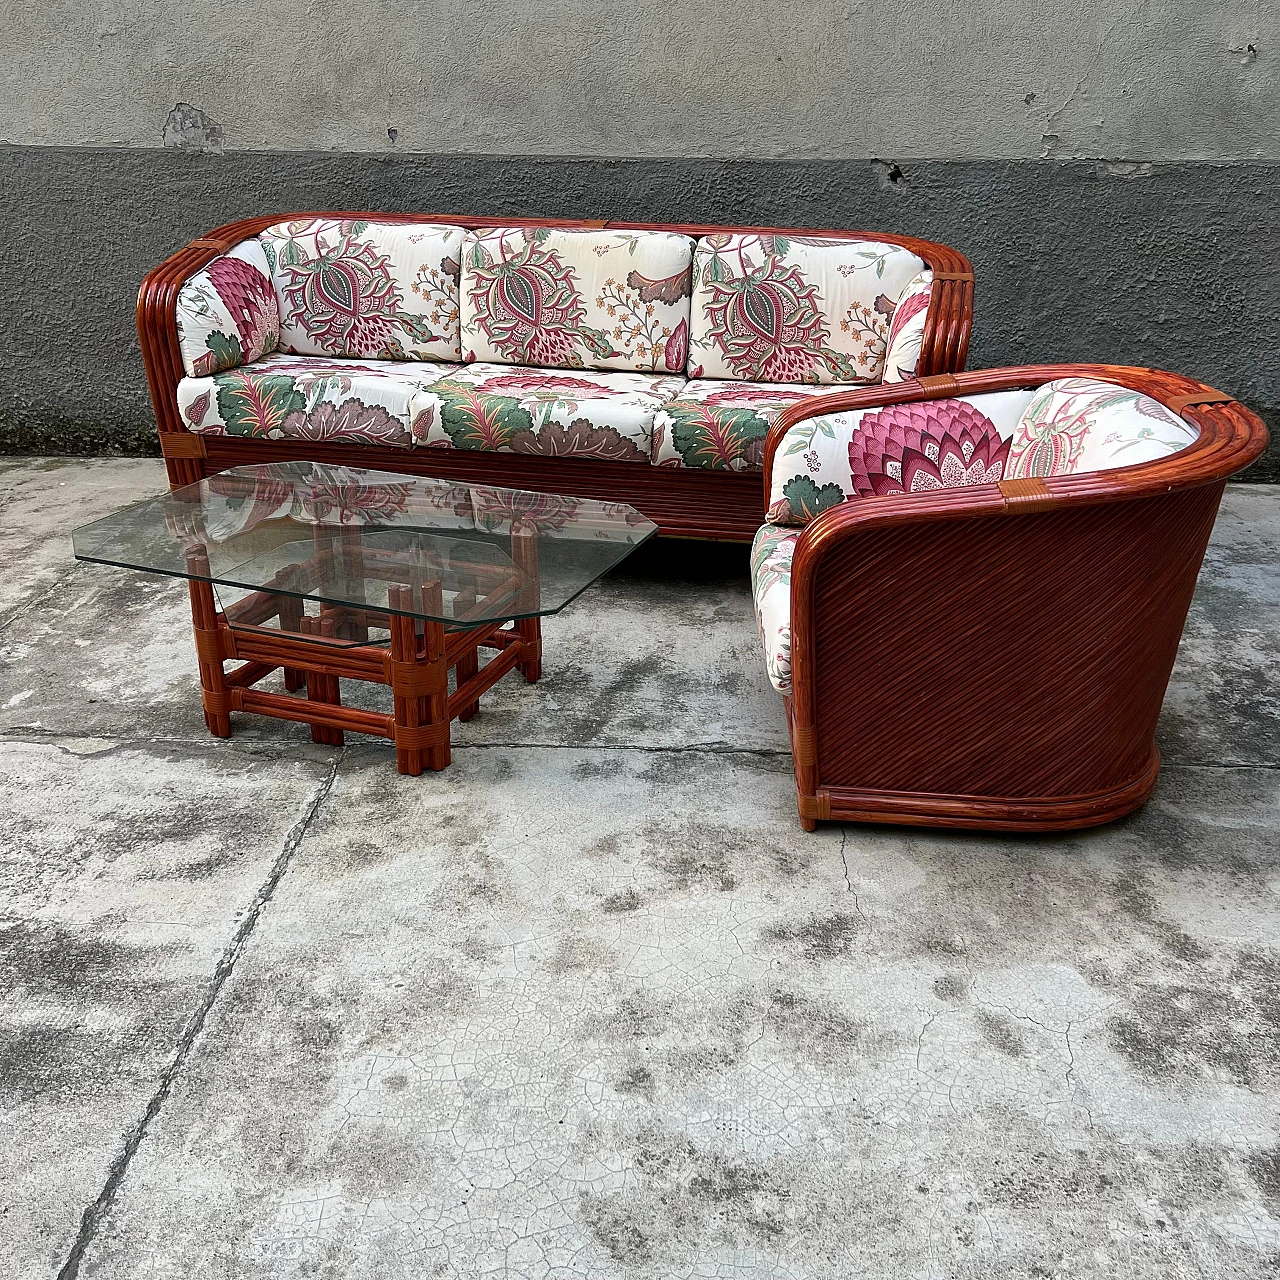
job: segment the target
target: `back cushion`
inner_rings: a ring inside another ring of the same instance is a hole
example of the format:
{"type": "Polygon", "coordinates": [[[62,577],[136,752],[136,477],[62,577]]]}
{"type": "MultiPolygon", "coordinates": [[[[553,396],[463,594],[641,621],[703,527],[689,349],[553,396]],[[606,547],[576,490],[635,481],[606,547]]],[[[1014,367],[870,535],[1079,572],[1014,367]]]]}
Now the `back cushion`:
{"type": "Polygon", "coordinates": [[[1106,470],[1161,458],[1183,449],[1199,436],[1196,428],[1148,396],[1116,384],[1093,378],[1073,377],[1046,383],[1035,392],[1015,431],[1005,473],[1011,477],[1063,475],[1106,470]]]}
{"type": "Polygon", "coordinates": [[[277,349],[279,326],[277,301],[266,258],[258,239],[249,239],[238,244],[186,280],[179,291],[176,306],[176,319],[181,352],[186,373],[193,377],[205,377],[250,362],[277,349]]]}
{"type": "Polygon", "coordinates": [[[461,301],[463,349],[467,360],[557,368],[683,372],[688,348],[690,283],[693,242],[686,236],[668,232],[591,230],[537,227],[485,229],[467,233],[463,256],[461,301]]]}
{"type": "Polygon", "coordinates": [[[806,524],[824,510],[849,499],[996,482],[1004,477],[1009,443],[1033,394],[1030,390],[1014,390],[824,414],[820,412],[788,429],[773,458],[768,521],[780,524],[806,524]]]}
{"type": "Polygon", "coordinates": [[[420,361],[460,361],[457,284],[464,229],[429,223],[397,223],[363,219],[311,218],[277,224],[259,236],[269,262],[280,313],[280,348],[296,354],[420,361]]]}
{"type": "Polygon", "coordinates": [[[689,360],[691,377],[724,378],[780,383],[878,382],[883,375],[890,315],[909,285],[926,265],[907,249],[879,242],[784,235],[718,233],[699,239],[695,256],[689,360]]]}

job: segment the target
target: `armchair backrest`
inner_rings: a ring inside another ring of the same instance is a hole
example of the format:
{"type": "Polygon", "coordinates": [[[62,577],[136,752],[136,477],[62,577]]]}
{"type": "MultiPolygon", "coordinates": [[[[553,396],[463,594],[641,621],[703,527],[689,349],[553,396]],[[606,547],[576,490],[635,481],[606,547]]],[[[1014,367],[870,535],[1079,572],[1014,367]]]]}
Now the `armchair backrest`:
{"type": "Polygon", "coordinates": [[[1038,387],[1017,387],[942,398],[911,398],[886,405],[842,408],[842,396],[811,400],[807,418],[801,405],[788,410],[767,453],[767,519],[774,523],[804,525],[829,508],[847,500],[1028,478],[1100,472],[1160,459],[1190,446],[1199,437],[1196,427],[1148,395],[1122,383],[1095,376],[1070,376],[1045,381],[1038,387]]]}

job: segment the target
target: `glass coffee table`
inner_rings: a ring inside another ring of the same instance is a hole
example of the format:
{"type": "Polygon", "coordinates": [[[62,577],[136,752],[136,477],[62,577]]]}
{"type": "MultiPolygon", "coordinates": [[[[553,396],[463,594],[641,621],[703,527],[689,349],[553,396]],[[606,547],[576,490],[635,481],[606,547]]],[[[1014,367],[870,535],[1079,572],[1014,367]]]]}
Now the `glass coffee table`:
{"type": "Polygon", "coordinates": [[[512,668],[534,683],[541,677],[541,616],[557,612],[654,534],[657,526],[626,504],[306,462],[287,462],[235,468],[136,505],[74,531],[76,558],[188,579],[206,724],[214,736],[230,736],[230,712],[249,712],[310,724],[314,741],[340,745],[346,730],[392,738],[401,774],[448,767],[452,719],[468,720],[478,711],[479,697],[512,668]],[[339,682],[347,678],[391,686],[392,714],[342,705],[339,682]],[[254,687],[282,667],[284,693],[254,687]]]}

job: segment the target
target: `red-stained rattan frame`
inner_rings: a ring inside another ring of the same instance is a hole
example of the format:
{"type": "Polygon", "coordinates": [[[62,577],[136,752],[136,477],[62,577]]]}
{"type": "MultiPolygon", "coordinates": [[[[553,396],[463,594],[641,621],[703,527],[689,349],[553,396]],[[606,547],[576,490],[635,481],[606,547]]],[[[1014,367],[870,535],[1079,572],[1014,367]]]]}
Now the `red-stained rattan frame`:
{"type": "Polygon", "coordinates": [[[843,230],[536,218],[464,217],[456,215],[323,211],[266,215],[225,224],[192,241],[146,275],[137,301],[137,324],[148,381],[171,485],[176,488],[233,466],[269,461],[304,460],[376,468],[632,503],[667,535],[749,541],[761,521],[758,474],[648,466],[591,459],[486,453],[466,450],[416,449],[197,435],[186,430],[178,412],[176,390],[184,372],[176,325],[176,298],[184,281],[235,244],[285,220],[309,217],[373,218],[394,222],[429,221],[462,227],[529,226],[671,231],[699,237],[720,232],[807,235],[844,239],[872,239],[902,246],[918,255],[935,273],[917,372],[921,376],[951,373],[964,368],[972,322],[973,274],[969,260],[956,250],[927,240],[884,233],[843,230]]]}
{"type": "Polygon", "coordinates": [[[1238,402],[1191,378],[1144,368],[1065,363],[989,370],[840,393],[786,408],[769,431],[765,452],[765,503],[774,453],[789,426],[821,414],[1038,385],[1065,376],[1097,377],[1140,391],[1178,413],[1201,432],[1191,446],[1164,459],[1112,470],[846,502],[819,515],[797,540],[791,570],[792,688],[787,704],[800,818],[809,831],[823,818],[1011,831],[1057,831],[1102,824],[1139,807],[1155,787],[1160,761],[1154,733],[1199,569],[1227,478],[1261,455],[1268,437],[1263,422],[1238,402]]]}

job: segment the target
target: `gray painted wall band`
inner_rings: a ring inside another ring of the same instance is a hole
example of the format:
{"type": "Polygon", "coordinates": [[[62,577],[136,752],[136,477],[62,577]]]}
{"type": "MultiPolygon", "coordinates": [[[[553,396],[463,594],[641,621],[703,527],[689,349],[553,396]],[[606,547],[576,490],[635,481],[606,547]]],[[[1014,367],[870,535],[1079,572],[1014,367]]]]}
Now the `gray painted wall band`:
{"type": "MultiPolygon", "coordinates": [[[[132,315],[137,287],[144,272],[191,238],[220,223],[253,214],[320,208],[811,225],[905,232],[947,242],[970,256],[976,272],[976,319],[969,368],[1057,360],[1152,365],[1188,373],[1246,402],[1280,435],[1280,165],[1245,164],[926,160],[898,165],[875,160],[754,161],[245,152],[189,154],[174,150],[0,147],[0,200],[4,230],[0,284],[0,453],[156,452],[156,443],[132,315]]],[[[1247,478],[1280,480],[1279,438],[1247,478]]]]}

